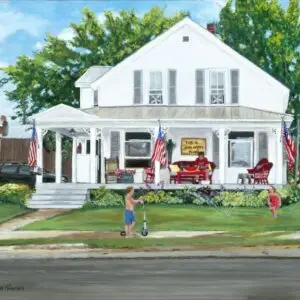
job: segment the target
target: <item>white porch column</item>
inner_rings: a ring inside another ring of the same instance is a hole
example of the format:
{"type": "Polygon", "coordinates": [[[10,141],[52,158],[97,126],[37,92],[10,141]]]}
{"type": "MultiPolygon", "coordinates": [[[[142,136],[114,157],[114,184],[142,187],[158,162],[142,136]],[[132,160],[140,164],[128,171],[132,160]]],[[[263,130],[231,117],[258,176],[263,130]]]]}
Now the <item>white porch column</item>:
{"type": "Polygon", "coordinates": [[[36,127],[37,139],[38,144],[37,147],[37,167],[42,169],[42,174],[36,176],[36,183],[42,183],[43,181],[43,129],[38,127],[36,127]]]}
{"type": "Polygon", "coordinates": [[[282,130],[281,127],[277,127],[279,128],[276,128],[276,168],[275,166],[276,172],[276,184],[282,184],[283,182],[283,144],[281,138],[281,134],[282,130]]]}
{"type": "Polygon", "coordinates": [[[61,134],[58,132],[56,132],[56,143],[55,160],[55,167],[56,183],[61,183],[62,171],[62,151],[61,134]]]}
{"type": "Polygon", "coordinates": [[[84,155],[88,154],[86,152],[86,143],[87,143],[86,139],[84,139],[81,141],[82,145],[82,153],[80,154],[84,155]]]}
{"type": "Polygon", "coordinates": [[[219,128],[218,132],[219,142],[219,180],[220,184],[224,184],[225,182],[225,162],[226,164],[225,157],[225,129],[223,128],[219,128]]]}
{"type": "Polygon", "coordinates": [[[105,154],[104,149],[104,142],[103,129],[102,131],[100,143],[101,142],[100,150],[101,150],[100,156],[101,154],[101,183],[104,184],[105,184],[105,157],[104,152],[105,154]]]}
{"type": "Polygon", "coordinates": [[[91,128],[90,131],[90,183],[96,183],[97,176],[96,169],[97,171],[96,154],[96,128],[91,128]]]}
{"type": "Polygon", "coordinates": [[[121,130],[120,133],[120,146],[119,161],[119,165],[120,169],[125,169],[125,130],[121,130]]]}
{"type": "Polygon", "coordinates": [[[72,182],[75,183],[77,182],[77,138],[75,137],[73,137],[72,152],[72,182]]]}
{"type": "Polygon", "coordinates": [[[154,168],[155,183],[158,184],[160,183],[160,163],[159,161],[155,161],[154,168]]]}

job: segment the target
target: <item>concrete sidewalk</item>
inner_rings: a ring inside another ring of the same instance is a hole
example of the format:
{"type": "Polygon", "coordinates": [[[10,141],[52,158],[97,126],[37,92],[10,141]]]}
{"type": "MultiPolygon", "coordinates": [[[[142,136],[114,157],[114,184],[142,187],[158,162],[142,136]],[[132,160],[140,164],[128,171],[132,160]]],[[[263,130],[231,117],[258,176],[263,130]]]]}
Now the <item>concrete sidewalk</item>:
{"type": "MultiPolygon", "coordinates": [[[[86,231],[2,231],[0,234],[0,240],[21,239],[26,239],[49,238],[65,237],[84,238],[121,238],[119,232],[108,232],[86,231]]],[[[147,237],[140,237],[143,238],[186,238],[206,236],[211,235],[215,235],[225,233],[224,231],[158,231],[156,232],[150,232],[147,237]]]]}
{"type": "Polygon", "coordinates": [[[281,248],[265,248],[253,249],[249,248],[241,249],[236,249],[193,251],[172,251],[138,252],[133,251],[129,252],[124,252],[99,249],[98,250],[92,249],[67,249],[52,250],[38,249],[29,249],[31,248],[24,249],[20,248],[4,247],[0,253],[0,260],[13,259],[106,259],[183,259],[208,258],[229,258],[233,259],[238,258],[273,258],[288,259],[286,258],[300,259],[300,248],[291,247],[287,249],[281,248]]]}

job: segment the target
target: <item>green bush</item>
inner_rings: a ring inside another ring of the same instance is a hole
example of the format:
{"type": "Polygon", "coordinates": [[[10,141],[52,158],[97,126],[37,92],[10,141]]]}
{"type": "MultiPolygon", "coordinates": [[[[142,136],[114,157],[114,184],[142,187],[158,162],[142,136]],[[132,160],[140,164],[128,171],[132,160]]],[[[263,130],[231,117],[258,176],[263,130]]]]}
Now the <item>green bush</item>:
{"type": "Polygon", "coordinates": [[[258,194],[254,192],[252,193],[236,192],[224,191],[226,192],[221,192],[218,196],[214,197],[214,200],[218,202],[221,206],[228,207],[264,207],[266,204],[266,198],[256,195],[258,194]]]}
{"type": "Polygon", "coordinates": [[[1,186],[0,187],[0,203],[6,203],[17,204],[25,207],[28,200],[32,193],[32,191],[29,186],[22,184],[5,184],[1,186]]]}
{"type": "Polygon", "coordinates": [[[100,187],[99,189],[91,191],[91,199],[84,204],[83,208],[87,208],[114,207],[124,206],[124,202],[123,197],[119,194],[110,190],[105,189],[105,187],[100,187]]]}
{"type": "Polygon", "coordinates": [[[282,201],[282,205],[288,205],[299,202],[300,200],[300,187],[299,183],[298,185],[294,183],[281,188],[277,190],[280,196],[282,201]]]}

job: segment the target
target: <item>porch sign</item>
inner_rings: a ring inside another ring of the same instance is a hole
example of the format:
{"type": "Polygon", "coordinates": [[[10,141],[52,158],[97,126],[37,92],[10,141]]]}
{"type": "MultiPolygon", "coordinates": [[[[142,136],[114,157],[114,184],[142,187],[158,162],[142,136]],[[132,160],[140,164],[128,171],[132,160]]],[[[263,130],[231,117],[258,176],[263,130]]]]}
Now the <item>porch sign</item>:
{"type": "Polygon", "coordinates": [[[181,155],[193,155],[193,156],[197,155],[197,153],[202,151],[205,152],[206,150],[206,139],[204,138],[181,138],[181,155]]]}

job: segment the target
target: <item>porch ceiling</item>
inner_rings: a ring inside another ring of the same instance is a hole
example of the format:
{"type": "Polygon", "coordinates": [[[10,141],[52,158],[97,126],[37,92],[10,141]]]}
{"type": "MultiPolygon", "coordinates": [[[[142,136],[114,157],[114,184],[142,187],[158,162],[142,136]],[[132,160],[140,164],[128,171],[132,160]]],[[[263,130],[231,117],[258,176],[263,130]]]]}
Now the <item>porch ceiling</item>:
{"type": "MultiPolygon", "coordinates": [[[[153,120],[157,119],[196,120],[202,119],[203,120],[261,120],[280,121],[282,116],[281,114],[257,109],[239,106],[161,106],[125,106],[123,107],[97,107],[81,110],[87,113],[94,115],[102,119],[144,119],[153,120]]],[[[284,115],[290,120],[291,115],[284,115]]]]}

